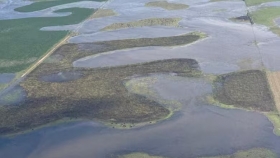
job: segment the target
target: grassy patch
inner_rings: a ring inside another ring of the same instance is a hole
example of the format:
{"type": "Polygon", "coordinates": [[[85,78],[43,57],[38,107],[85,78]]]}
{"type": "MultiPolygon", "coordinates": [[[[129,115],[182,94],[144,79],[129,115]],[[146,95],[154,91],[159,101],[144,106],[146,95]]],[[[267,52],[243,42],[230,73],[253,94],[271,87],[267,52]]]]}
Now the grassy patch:
{"type": "Polygon", "coordinates": [[[40,28],[47,26],[65,25],[79,23],[93,13],[94,10],[90,9],[73,8],[60,10],[57,12],[72,12],[73,14],[69,16],[65,17],[47,17],[18,19],[6,20],[0,20],[0,57],[1,61],[0,68],[0,73],[11,72],[17,72],[22,70],[28,67],[33,61],[33,59],[37,58],[41,56],[45,53],[55,44],[60,40],[67,35],[68,31],[40,31],[40,28]]]}
{"type": "Polygon", "coordinates": [[[153,26],[178,26],[178,24],[181,19],[182,18],[149,18],[151,19],[146,19],[135,21],[124,23],[115,23],[105,27],[105,28],[102,29],[102,31],[116,30],[118,29],[129,28],[136,27],[153,26]]]}
{"type": "Polygon", "coordinates": [[[276,109],[272,95],[269,88],[265,73],[261,71],[257,70],[249,70],[244,72],[232,73],[228,74],[219,76],[214,83],[214,99],[224,104],[229,105],[233,105],[237,107],[244,108],[250,110],[255,110],[267,112],[270,111],[275,111],[276,109]]]}
{"type": "Polygon", "coordinates": [[[277,158],[277,155],[271,151],[267,149],[261,148],[254,148],[254,149],[243,151],[239,151],[231,155],[216,156],[210,157],[202,157],[205,158],[277,158]]]}
{"type": "Polygon", "coordinates": [[[269,7],[261,9],[255,11],[251,13],[250,14],[250,15],[252,19],[255,23],[267,26],[272,32],[278,35],[280,35],[280,30],[279,26],[277,26],[274,20],[280,17],[280,7],[269,7]]]}
{"type": "Polygon", "coordinates": [[[280,0],[245,0],[246,5],[248,6],[252,6],[257,5],[268,2],[278,1],[280,0]]]}
{"type": "Polygon", "coordinates": [[[112,11],[114,10],[108,9],[99,9],[98,11],[93,14],[90,18],[92,19],[96,18],[100,18],[104,17],[113,16],[117,15],[116,12],[112,11]]]}
{"type": "MultiPolygon", "coordinates": [[[[70,3],[76,2],[80,2],[82,0],[41,0],[43,1],[38,1],[26,6],[23,6],[15,9],[15,11],[22,12],[30,12],[46,9],[54,6],[70,3]]],[[[86,0],[89,1],[104,1],[102,0],[86,0]]]]}
{"type": "Polygon", "coordinates": [[[174,3],[170,3],[166,1],[156,1],[152,2],[149,2],[145,4],[145,6],[152,7],[158,7],[168,10],[176,10],[187,9],[189,6],[185,4],[174,3]]]}
{"type": "Polygon", "coordinates": [[[274,133],[279,136],[280,136],[280,114],[269,113],[267,114],[266,115],[271,122],[273,123],[274,127],[274,133]]]}

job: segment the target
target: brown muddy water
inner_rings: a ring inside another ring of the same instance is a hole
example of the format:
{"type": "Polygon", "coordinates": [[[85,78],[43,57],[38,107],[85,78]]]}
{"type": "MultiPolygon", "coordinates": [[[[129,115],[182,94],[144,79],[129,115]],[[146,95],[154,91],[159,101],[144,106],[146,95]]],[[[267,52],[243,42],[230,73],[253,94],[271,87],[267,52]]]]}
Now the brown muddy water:
{"type": "Polygon", "coordinates": [[[202,156],[212,156],[220,154],[230,154],[240,150],[245,150],[257,147],[267,148],[275,152],[280,156],[280,138],[273,134],[273,126],[264,115],[254,112],[239,110],[229,110],[210,105],[203,100],[207,95],[212,93],[212,85],[204,79],[181,77],[167,74],[165,75],[156,75],[146,76],[146,78],[153,78],[157,81],[149,86],[160,97],[167,100],[176,100],[182,104],[181,110],[177,112],[169,119],[152,125],[148,125],[143,127],[125,130],[110,128],[93,121],[85,121],[68,123],[46,127],[24,134],[12,137],[4,137],[0,138],[0,157],[25,158],[87,158],[91,157],[98,158],[107,158],[117,153],[128,152],[145,152],[154,155],[166,156],[171,158],[184,157],[192,158],[202,156]]]}

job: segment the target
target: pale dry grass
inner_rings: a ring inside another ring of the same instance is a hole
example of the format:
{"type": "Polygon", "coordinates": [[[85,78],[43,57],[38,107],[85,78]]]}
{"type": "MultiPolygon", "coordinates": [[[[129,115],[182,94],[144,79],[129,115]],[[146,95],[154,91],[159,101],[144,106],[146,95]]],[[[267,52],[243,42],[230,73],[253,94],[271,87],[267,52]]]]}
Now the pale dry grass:
{"type": "Polygon", "coordinates": [[[113,10],[109,9],[100,9],[92,15],[89,19],[92,19],[105,17],[117,15],[113,10]]]}
{"type": "Polygon", "coordinates": [[[270,88],[273,94],[276,107],[279,112],[280,112],[280,72],[269,72],[265,73],[267,74],[268,81],[270,86],[270,88]]]}

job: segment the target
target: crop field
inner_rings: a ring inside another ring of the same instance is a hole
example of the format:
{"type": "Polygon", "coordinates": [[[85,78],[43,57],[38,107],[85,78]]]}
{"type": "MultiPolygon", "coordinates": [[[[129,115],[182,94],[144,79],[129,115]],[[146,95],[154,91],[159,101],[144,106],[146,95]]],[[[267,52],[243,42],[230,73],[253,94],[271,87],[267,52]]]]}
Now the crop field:
{"type": "Polygon", "coordinates": [[[91,9],[73,8],[69,9],[63,9],[56,12],[72,12],[71,16],[63,17],[56,17],[34,18],[17,19],[7,20],[0,20],[0,48],[1,46],[0,55],[1,60],[0,69],[0,73],[13,72],[18,72],[26,68],[45,53],[55,44],[60,40],[67,35],[68,31],[40,31],[40,27],[41,28],[45,26],[74,24],[80,22],[92,14],[95,11],[91,9]],[[1,65],[6,62],[8,64],[1,65]]]}
{"type": "MultiPolygon", "coordinates": [[[[54,6],[70,3],[76,2],[80,2],[80,0],[45,0],[43,1],[36,1],[36,2],[26,6],[20,7],[15,9],[15,11],[22,12],[30,12],[46,9],[54,6]]],[[[102,0],[87,0],[90,1],[104,1],[102,0]]]]}

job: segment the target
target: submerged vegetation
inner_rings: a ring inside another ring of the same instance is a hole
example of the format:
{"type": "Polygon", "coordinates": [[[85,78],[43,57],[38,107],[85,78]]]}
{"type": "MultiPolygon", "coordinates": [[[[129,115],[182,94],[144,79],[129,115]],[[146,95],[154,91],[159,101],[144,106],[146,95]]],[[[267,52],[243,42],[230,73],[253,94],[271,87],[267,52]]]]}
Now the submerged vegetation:
{"type": "Polygon", "coordinates": [[[50,17],[30,18],[18,19],[4,20],[0,20],[0,48],[1,46],[0,54],[0,58],[2,62],[0,64],[0,73],[11,72],[17,72],[22,70],[26,68],[31,64],[38,58],[48,51],[48,50],[60,40],[67,35],[68,31],[40,31],[40,28],[47,26],[64,25],[73,24],[78,23],[85,19],[95,11],[91,9],[74,8],[69,9],[63,9],[56,12],[72,12],[72,14],[68,16],[64,17],[50,17]]]}
{"type": "Polygon", "coordinates": [[[146,6],[151,7],[158,7],[168,10],[176,10],[187,9],[189,6],[185,4],[171,3],[170,3],[166,1],[153,1],[155,2],[150,2],[146,3],[145,7],[146,6]]]}
{"type": "Polygon", "coordinates": [[[115,23],[110,25],[103,28],[102,31],[107,31],[120,29],[136,27],[153,26],[178,26],[178,24],[181,19],[182,18],[149,18],[151,19],[146,19],[135,21],[123,23],[115,23]]]}
{"type": "Polygon", "coordinates": [[[280,7],[265,7],[267,8],[262,8],[257,10],[250,13],[250,15],[252,19],[255,23],[267,26],[272,32],[278,35],[280,35],[280,27],[275,23],[275,19],[280,18],[280,7]]]}
{"type": "MultiPolygon", "coordinates": [[[[42,1],[38,1],[29,5],[23,6],[15,9],[15,11],[22,12],[31,12],[45,9],[59,5],[70,3],[76,2],[80,2],[82,0],[46,0],[42,1]]],[[[86,0],[89,1],[105,1],[103,0],[86,0]]]]}

